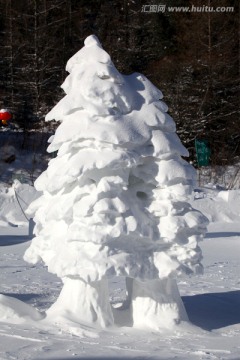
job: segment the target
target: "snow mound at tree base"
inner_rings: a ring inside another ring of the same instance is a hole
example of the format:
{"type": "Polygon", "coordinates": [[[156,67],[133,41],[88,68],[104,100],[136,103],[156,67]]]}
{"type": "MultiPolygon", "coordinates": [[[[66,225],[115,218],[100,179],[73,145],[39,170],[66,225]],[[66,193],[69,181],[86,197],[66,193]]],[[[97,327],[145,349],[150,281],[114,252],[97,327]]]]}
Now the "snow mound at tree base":
{"type": "Polygon", "coordinates": [[[37,310],[31,306],[15,298],[0,294],[0,322],[4,322],[16,324],[24,323],[25,321],[29,322],[29,320],[36,321],[43,320],[41,319],[45,318],[45,313],[41,313],[37,310]]]}
{"type": "Polygon", "coordinates": [[[65,278],[62,290],[57,300],[50,308],[47,312],[46,320],[57,325],[62,329],[71,328],[74,333],[86,333],[86,329],[94,328],[97,332],[102,328],[132,328],[152,331],[163,332],[176,329],[179,324],[183,321],[188,322],[188,318],[179,293],[175,280],[171,279],[157,280],[145,282],[126,277],[126,298],[118,308],[114,308],[109,302],[108,281],[105,279],[88,284],[79,279],[65,278]]]}
{"type": "Polygon", "coordinates": [[[148,282],[142,282],[135,279],[127,278],[126,284],[127,296],[121,308],[116,309],[112,307],[109,300],[108,287],[108,281],[105,279],[91,284],[87,284],[80,280],[66,278],[60,295],[56,302],[45,312],[41,313],[33,307],[15,298],[8,296],[0,295],[0,322],[16,324],[20,324],[29,322],[40,328],[57,329],[61,332],[81,337],[98,337],[102,329],[134,329],[162,333],[177,330],[182,322],[188,322],[188,317],[186,313],[174,279],[157,280],[148,282]]]}
{"type": "Polygon", "coordinates": [[[48,316],[45,312],[40,312],[32,306],[29,305],[20,300],[13,297],[0,294],[0,323],[17,324],[33,324],[37,328],[48,330],[53,328],[58,330],[59,332],[69,334],[80,337],[86,337],[95,338],[99,337],[98,334],[98,329],[95,327],[91,327],[87,324],[82,323],[80,324],[75,321],[67,319],[67,316],[62,316],[55,313],[48,316]]]}
{"type": "Polygon", "coordinates": [[[47,312],[48,319],[54,319],[59,318],[63,321],[71,322],[80,324],[96,325],[104,328],[113,325],[113,317],[110,303],[108,300],[109,296],[108,291],[108,284],[107,280],[96,281],[91,284],[88,284],[78,279],[64,278],[64,284],[62,290],[58,299],[47,312]]]}

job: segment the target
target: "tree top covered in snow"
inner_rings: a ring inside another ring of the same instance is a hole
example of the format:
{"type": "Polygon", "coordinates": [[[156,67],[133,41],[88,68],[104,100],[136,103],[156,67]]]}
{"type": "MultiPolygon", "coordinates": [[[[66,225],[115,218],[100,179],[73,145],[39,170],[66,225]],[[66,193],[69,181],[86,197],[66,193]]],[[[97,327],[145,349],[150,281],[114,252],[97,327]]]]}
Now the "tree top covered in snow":
{"type": "Polygon", "coordinates": [[[48,266],[49,270],[63,277],[78,277],[88,282],[115,275],[128,276],[144,280],[168,277],[173,273],[190,272],[200,268],[201,252],[197,244],[204,234],[206,222],[201,213],[192,209],[186,201],[191,193],[196,171],[181,157],[189,154],[175,133],[175,123],[167,113],[167,106],[162,100],[162,93],[143,75],[136,73],[126,76],[119,73],[95,36],[89,36],[85,41],[85,46],[70,59],[67,64],[68,76],[62,86],[66,95],[50,112],[46,117],[47,121],[54,119],[62,122],[51,139],[48,152],[58,151],[57,157],[50,161],[48,169],[36,180],[35,187],[44,194],[30,207],[35,214],[36,236],[24,257],[32,263],[42,259],[48,266]]]}

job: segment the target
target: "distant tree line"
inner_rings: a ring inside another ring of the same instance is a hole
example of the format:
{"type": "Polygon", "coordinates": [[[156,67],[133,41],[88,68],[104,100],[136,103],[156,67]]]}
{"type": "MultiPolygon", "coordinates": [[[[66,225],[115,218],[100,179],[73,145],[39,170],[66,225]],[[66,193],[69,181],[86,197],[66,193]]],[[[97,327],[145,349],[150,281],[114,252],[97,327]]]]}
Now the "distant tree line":
{"type": "Polygon", "coordinates": [[[66,77],[65,66],[68,59],[83,46],[84,39],[91,34],[97,35],[120,72],[127,74],[135,71],[144,73],[153,83],[163,91],[165,100],[169,107],[169,111],[176,122],[179,136],[190,152],[191,157],[194,161],[194,140],[203,138],[208,140],[212,153],[211,160],[212,164],[227,164],[239,161],[240,152],[239,85],[239,2],[235,0],[167,0],[159,2],[159,0],[44,0],[0,0],[0,49],[1,53],[0,64],[0,107],[7,107],[13,112],[15,122],[25,130],[42,127],[45,115],[63,95],[60,85],[66,77]],[[234,7],[234,12],[168,12],[142,11],[144,5],[155,5],[164,3],[168,6],[189,6],[234,7]]]}

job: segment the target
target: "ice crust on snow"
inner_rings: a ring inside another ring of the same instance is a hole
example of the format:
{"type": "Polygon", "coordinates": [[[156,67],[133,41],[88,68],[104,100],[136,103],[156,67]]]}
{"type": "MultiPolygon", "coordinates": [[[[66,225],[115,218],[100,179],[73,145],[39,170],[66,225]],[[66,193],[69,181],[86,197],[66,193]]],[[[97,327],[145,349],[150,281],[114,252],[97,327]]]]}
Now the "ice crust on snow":
{"type": "Polygon", "coordinates": [[[141,280],[165,278],[173,274],[185,272],[189,273],[200,269],[201,251],[197,244],[203,236],[206,225],[206,218],[187,203],[196,177],[194,168],[180,157],[189,155],[175,132],[174,120],[167,113],[167,107],[162,100],[162,93],[141,74],[133,74],[125,77],[118,72],[96,37],[91,36],[86,39],[84,47],[68,61],[67,68],[69,75],[62,86],[67,95],[46,115],[46,120],[59,119],[61,123],[54,136],[50,139],[49,152],[59,151],[57,157],[51,160],[47,169],[35,182],[36,189],[42,192],[42,196],[31,205],[30,211],[35,212],[35,237],[25,255],[26,260],[35,263],[42,259],[50,271],[62,278],[67,277],[78,278],[87,282],[97,281],[112,276],[127,276],[141,280]]]}

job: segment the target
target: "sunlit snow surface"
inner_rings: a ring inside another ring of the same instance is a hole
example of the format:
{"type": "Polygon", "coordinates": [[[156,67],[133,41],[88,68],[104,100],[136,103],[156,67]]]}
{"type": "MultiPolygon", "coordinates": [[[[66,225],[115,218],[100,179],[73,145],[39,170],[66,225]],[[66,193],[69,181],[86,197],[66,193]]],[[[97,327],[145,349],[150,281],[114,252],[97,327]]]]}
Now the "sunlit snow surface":
{"type": "MultiPolygon", "coordinates": [[[[215,190],[204,190],[204,196],[199,196],[201,200],[193,203],[201,207],[201,210],[210,217],[214,215],[214,203],[218,211],[217,222],[212,222],[209,227],[209,231],[201,246],[203,250],[205,273],[191,277],[183,277],[179,279],[178,283],[184,303],[190,319],[195,327],[190,328],[184,324],[174,332],[161,334],[142,330],[142,331],[125,327],[102,331],[90,327],[74,328],[72,324],[64,330],[54,326],[44,324],[44,319],[36,322],[25,309],[25,315],[15,299],[20,300],[43,313],[54,303],[60,291],[62,284],[56,276],[52,275],[40,264],[33,266],[23,261],[23,255],[30,242],[24,242],[27,238],[28,230],[27,226],[17,227],[5,226],[0,228],[0,259],[1,275],[0,294],[12,298],[8,305],[12,308],[14,320],[18,324],[12,324],[5,318],[6,314],[2,307],[6,302],[6,298],[1,302],[0,311],[1,320],[0,327],[0,360],[16,359],[21,360],[60,359],[160,359],[168,360],[172,359],[207,360],[238,360],[240,356],[240,282],[239,278],[240,268],[240,223],[238,214],[239,198],[239,191],[235,191],[233,198],[231,193],[225,191],[221,193],[215,190]],[[231,211],[235,219],[232,223],[226,215],[231,211]]],[[[110,281],[111,301],[116,307],[124,299],[125,293],[123,283],[119,277],[110,281]]]]}

